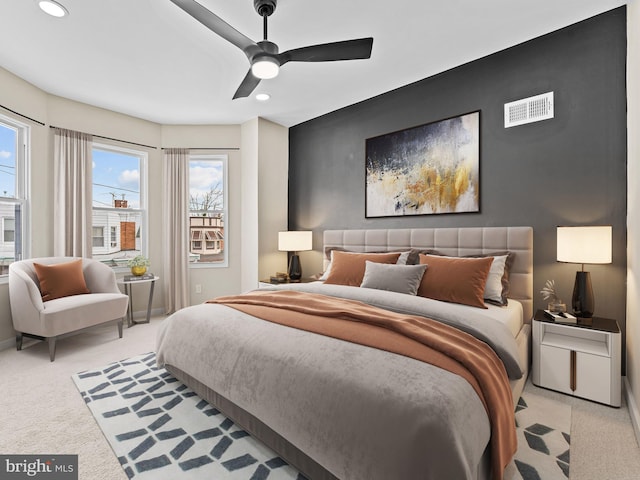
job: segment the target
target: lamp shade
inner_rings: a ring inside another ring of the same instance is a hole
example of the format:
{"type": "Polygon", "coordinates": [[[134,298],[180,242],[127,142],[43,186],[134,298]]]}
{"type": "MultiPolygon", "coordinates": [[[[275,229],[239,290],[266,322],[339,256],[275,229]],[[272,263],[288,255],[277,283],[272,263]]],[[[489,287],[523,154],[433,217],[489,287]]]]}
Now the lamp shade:
{"type": "Polygon", "coordinates": [[[612,226],[585,226],[567,227],[561,226],[557,228],[557,261],[562,262],[586,264],[607,264],[612,262],[612,226]]]}
{"type": "Polygon", "coordinates": [[[284,251],[295,252],[312,250],[312,231],[286,231],[284,232],[279,232],[278,237],[278,251],[284,251]]]}

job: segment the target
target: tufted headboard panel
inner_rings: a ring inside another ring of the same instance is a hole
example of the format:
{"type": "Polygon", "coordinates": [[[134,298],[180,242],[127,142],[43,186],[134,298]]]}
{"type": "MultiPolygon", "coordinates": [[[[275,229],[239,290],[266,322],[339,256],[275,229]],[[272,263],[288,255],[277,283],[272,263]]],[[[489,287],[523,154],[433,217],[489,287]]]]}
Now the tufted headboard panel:
{"type": "MultiPolygon", "coordinates": [[[[427,228],[403,229],[325,230],[323,237],[324,251],[329,247],[340,247],[350,251],[361,252],[374,252],[389,251],[413,248],[433,248],[446,255],[458,256],[508,250],[515,253],[515,260],[510,275],[510,297],[521,302],[524,312],[524,322],[530,323],[533,311],[533,227],[472,227],[470,228],[427,228]]],[[[328,261],[325,255],[324,260],[326,269],[328,261]]]]}

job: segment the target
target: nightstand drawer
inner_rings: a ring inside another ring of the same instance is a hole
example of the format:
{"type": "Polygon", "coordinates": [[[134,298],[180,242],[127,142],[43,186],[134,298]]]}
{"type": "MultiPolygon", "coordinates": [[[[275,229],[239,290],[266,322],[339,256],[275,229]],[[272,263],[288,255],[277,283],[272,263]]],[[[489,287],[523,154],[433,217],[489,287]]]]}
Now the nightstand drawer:
{"type": "Polygon", "coordinates": [[[592,330],[585,330],[574,327],[568,327],[564,325],[547,324],[542,324],[542,333],[540,341],[541,345],[546,345],[573,350],[595,355],[610,357],[611,353],[610,344],[611,336],[604,332],[592,330]]]}

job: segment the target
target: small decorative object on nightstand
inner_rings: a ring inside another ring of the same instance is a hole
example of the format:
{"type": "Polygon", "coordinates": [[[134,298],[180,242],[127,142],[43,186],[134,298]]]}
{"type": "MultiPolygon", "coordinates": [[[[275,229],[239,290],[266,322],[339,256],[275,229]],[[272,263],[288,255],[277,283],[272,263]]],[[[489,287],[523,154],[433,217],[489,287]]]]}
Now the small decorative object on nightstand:
{"type": "Polygon", "coordinates": [[[543,310],[537,310],[533,320],[533,355],[532,380],[535,385],[613,406],[619,408],[621,400],[621,333],[617,322],[612,319],[593,317],[589,319],[578,318],[576,323],[563,323],[552,320],[546,316],[543,310]]]}
{"type": "Polygon", "coordinates": [[[555,288],[555,280],[547,280],[544,287],[540,292],[542,295],[544,300],[548,302],[548,310],[552,312],[566,312],[566,304],[564,304],[557,294],[555,288]]]}

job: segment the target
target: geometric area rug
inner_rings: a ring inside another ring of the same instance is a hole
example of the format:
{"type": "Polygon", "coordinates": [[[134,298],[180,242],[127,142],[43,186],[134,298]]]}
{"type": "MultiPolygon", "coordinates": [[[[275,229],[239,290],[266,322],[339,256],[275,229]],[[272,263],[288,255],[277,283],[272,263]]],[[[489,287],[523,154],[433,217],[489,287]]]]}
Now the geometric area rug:
{"type": "Polygon", "coordinates": [[[505,472],[505,480],[564,480],[569,479],[571,406],[567,404],[549,398],[539,393],[540,389],[528,382],[516,408],[516,420],[518,443],[518,450],[514,460],[505,472]]]}
{"type": "MultiPolygon", "coordinates": [[[[255,439],[177,380],[163,368],[156,368],[154,353],[147,353],[93,370],[72,375],[73,380],[128,477],[140,480],[207,479],[218,480],[305,480],[304,476],[259,441],[255,439]]],[[[569,475],[569,456],[571,407],[536,394],[531,388],[525,388],[516,410],[518,449],[514,459],[505,471],[504,480],[566,480],[569,475]]]]}
{"type": "Polygon", "coordinates": [[[108,365],[102,368],[75,374],[72,378],[128,477],[143,480],[204,479],[219,480],[304,480],[305,478],[273,452],[251,436],[177,380],[163,368],[156,368],[154,353],[148,353],[108,365]]]}

